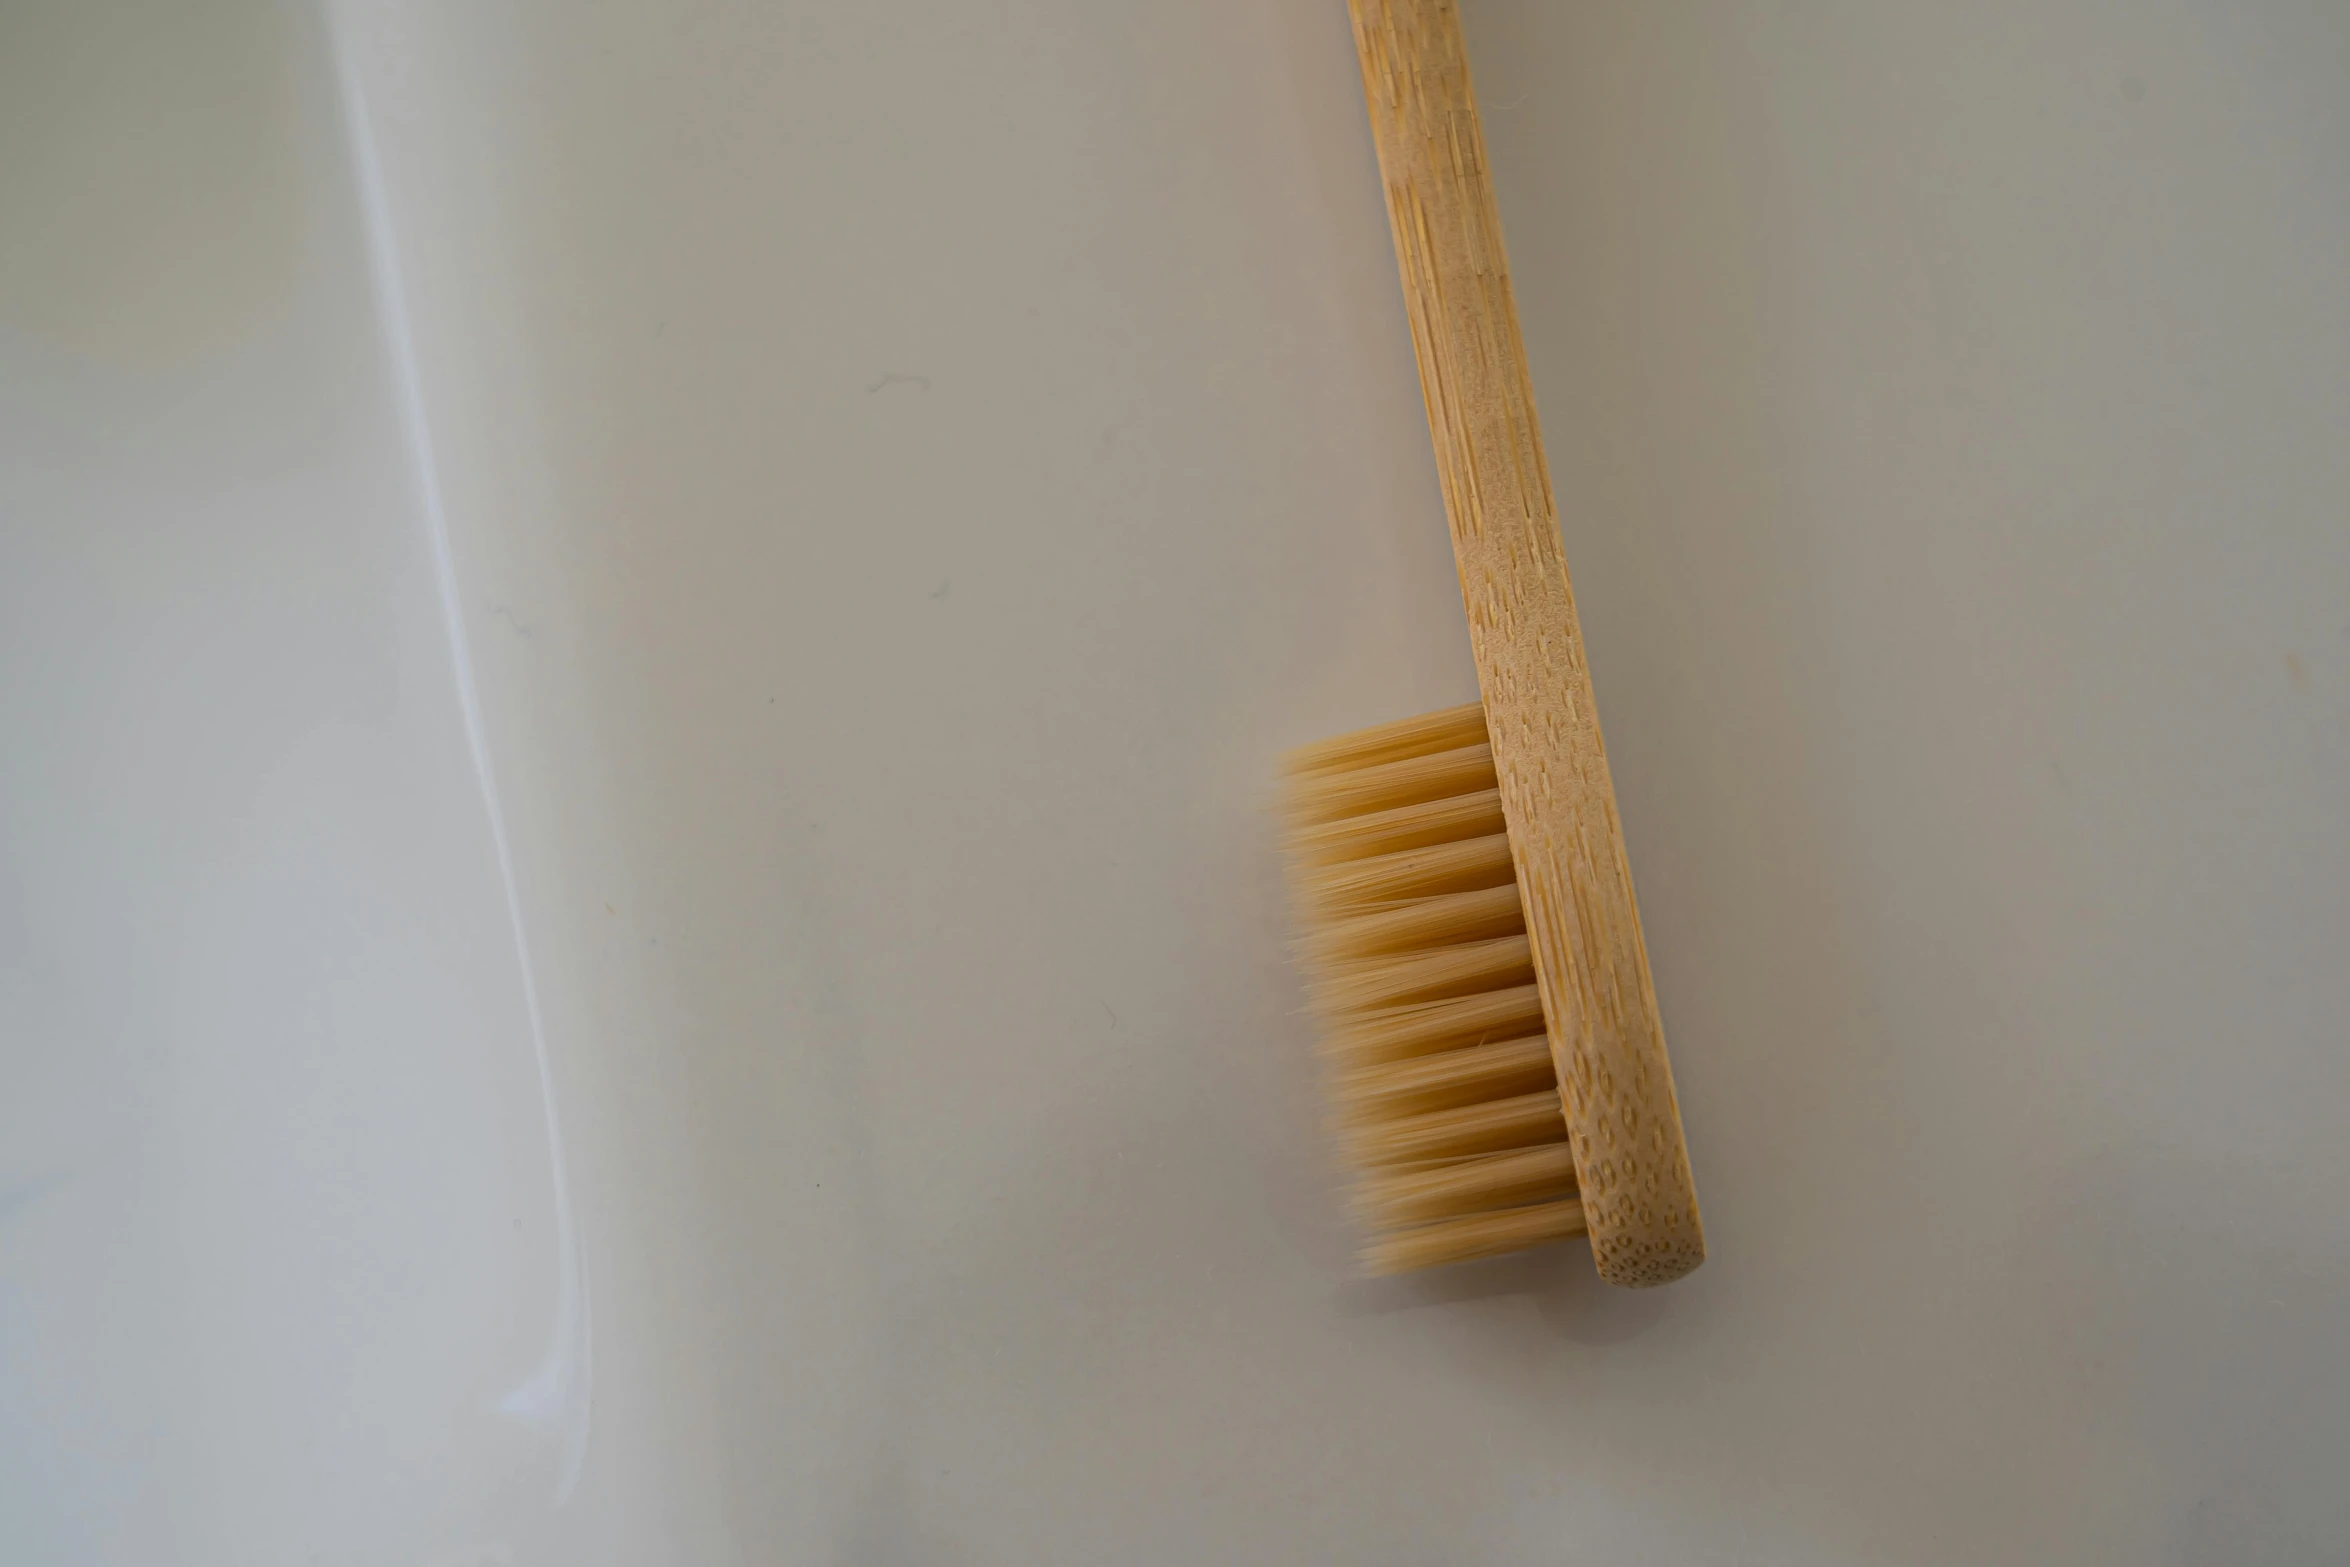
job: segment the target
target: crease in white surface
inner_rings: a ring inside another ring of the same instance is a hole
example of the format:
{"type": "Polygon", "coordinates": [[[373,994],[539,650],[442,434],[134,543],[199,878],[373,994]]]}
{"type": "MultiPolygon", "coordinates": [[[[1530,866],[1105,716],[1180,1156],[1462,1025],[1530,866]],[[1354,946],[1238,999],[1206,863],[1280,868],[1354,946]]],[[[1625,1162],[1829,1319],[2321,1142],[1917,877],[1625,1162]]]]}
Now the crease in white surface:
{"type": "Polygon", "coordinates": [[[555,1207],[558,1278],[554,1317],[538,1365],[495,1403],[502,1415],[563,1437],[563,1460],[555,1498],[558,1507],[570,1498],[580,1478],[591,1423],[593,1375],[591,1299],[573,1205],[549,1052],[513,861],[469,652],[437,465],[424,405],[413,335],[393,240],[388,201],[343,4],[329,4],[326,16],[362,216],[373,290],[428,539],[466,737],[502,881],[538,1076],[555,1207]]]}

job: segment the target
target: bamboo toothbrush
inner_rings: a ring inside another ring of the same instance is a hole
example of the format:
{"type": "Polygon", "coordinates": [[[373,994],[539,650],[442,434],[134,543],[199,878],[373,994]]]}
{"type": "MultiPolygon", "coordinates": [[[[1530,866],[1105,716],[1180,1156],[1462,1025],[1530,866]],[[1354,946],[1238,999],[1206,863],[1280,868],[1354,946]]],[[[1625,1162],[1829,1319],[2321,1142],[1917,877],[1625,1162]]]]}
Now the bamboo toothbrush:
{"type": "Polygon", "coordinates": [[[1357,1172],[1367,1268],[1386,1273],[1493,1255],[1587,1233],[1600,1277],[1626,1287],[1668,1283],[1703,1262],[1703,1234],[1540,439],[1454,0],[1349,0],[1483,701],[1311,746],[1286,759],[1286,839],[1304,927],[1302,952],[1335,1083],[1341,1137],[1357,1172]]]}

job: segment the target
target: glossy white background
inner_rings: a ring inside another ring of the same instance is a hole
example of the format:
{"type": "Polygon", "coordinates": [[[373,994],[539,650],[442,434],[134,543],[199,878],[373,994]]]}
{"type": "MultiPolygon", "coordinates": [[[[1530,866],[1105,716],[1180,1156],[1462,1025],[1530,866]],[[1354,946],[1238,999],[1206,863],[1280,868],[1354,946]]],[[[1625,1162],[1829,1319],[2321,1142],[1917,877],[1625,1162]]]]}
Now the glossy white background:
{"type": "Polygon", "coordinates": [[[2333,1562],[2350,1529],[2350,568],[2350,14],[2322,4],[1470,5],[1466,15],[1565,523],[1715,1254],[1666,1292],[1612,1295],[1567,1253],[1376,1286],[1348,1279],[1265,811],[1279,748],[1473,690],[1342,7],[1334,1],[970,5],[22,3],[0,10],[0,1556],[13,1563],[2333,1562]]]}

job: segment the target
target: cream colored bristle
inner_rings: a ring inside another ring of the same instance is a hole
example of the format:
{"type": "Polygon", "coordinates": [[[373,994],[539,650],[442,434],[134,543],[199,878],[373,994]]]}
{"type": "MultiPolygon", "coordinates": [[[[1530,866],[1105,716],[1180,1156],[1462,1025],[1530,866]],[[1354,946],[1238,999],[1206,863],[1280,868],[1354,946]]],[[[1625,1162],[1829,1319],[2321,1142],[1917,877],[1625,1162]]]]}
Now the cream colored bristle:
{"type": "Polygon", "coordinates": [[[1328,1015],[1358,1012],[1405,1003],[1458,997],[1499,987],[1533,982],[1532,958],[1528,940],[1523,934],[1316,965],[1318,976],[1309,987],[1318,1007],[1328,1015]]]}
{"type": "Polygon", "coordinates": [[[1371,1232],[1362,1257],[1374,1272],[1482,1257],[1583,1232],[1575,1173],[1482,712],[1475,704],[1345,737],[1292,754],[1284,794],[1309,994],[1323,1030],[1340,1144],[1360,1173],[1356,1209],[1371,1232]]]}
{"type": "Polygon", "coordinates": [[[1405,1060],[1361,1067],[1340,1073],[1337,1088],[1342,1109],[1352,1121],[1438,1110],[1555,1087],[1556,1080],[1546,1037],[1538,1036],[1456,1048],[1405,1060]]]}
{"type": "Polygon", "coordinates": [[[1292,857],[1305,866],[1336,866],[1369,857],[1504,833],[1505,825],[1498,788],[1486,788],[1471,794],[1421,803],[1347,819],[1306,823],[1293,820],[1289,846],[1292,857]]]}
{"type": "Polygon", "coordinates": [[[1374,908],[1403,899],[1513,884],[1515,874],[1506,833],[1446,842],[1301,870],[1300,894],[1319,911],[1333,915],[1374,908]]]}
{"type": "Polygon", "coordinates": [[[1485,743],[1489,739],[1482,702],[1471,703],[1359,731],[1293,750],[1284,760],[1284,771],[1293,777],[1316,772],[1359,769],[1411,757],[1485,743]]]}
{"type": "Polygon", "coordinates": [[[1385,1232],[1363,1248],[1361,1263],[1369,1273],[1387,1274],[1508,1254],[1588,1233],[1581,1201],[1570,1198],[1558,1201],[1498,1209],[1385,1232]]]}
{"type": "Polygon", "coordinates": [[[1511,1038],[1543,1027],[1544,1021],[1537,986],[1526,984],[1446,1000],[1351,1012],[1325,1016],[1325,1042],[1333,1058],[1351,1064],[1393,1061],[1466,1044],[1511,1038]]]}
{"type": "Polygon", "coordinates": [[[1369,1173],[1360,1184],[1356,1202],[1367,1218],[1389,1227],[1477,1214],[1511,1206],[1572,1196],[1577,1188],[1571,1149],[1563,1141],[1425,1165],[1369,1173]]]}
{"type": "Polygon", "coordinates": [[[1378,1118],[1347,1127],[1346,1139],[1358,1163],[1377,1166],[1411,1163],[1566,1140],[1566,1129],[1557,1093],[1554,1088],[1513,1097],[1488,1100],[1439,1111],[1378,1118]]]}
{"type": "Polygon", "coordinates": [[[1491,746],[1483,742],[1453,750],[1416,756],[1354,770],[1328,770],[1298,775],[1291,780],[1289,808],[1293,819],[1301,823],[1327,822],[1442,800],[1498,787],[1491,746]]]}
{"type": "Polygon", "coordinates": [[[1315,959],[1326,962],[1387,955],[1523,934],[1525,926],[1516,886],[1512,883],[1492,888],[1434,895],[1402,902],[1334,921],[1311,932],[1306,940],[1315,959]]]}

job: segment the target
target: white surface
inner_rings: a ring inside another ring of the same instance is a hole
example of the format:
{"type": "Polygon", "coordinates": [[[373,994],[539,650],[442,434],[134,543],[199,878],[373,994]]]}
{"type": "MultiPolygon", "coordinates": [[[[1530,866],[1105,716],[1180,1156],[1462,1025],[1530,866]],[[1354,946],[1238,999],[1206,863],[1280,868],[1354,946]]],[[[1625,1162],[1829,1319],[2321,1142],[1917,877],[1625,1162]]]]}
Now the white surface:
{"type": "Polygon", "coordinates": [[[1468,15],[1532,355],[1715,1255],[1669,1291],[1613,1296],[1566,1254],[1392,1285],[1347,1282],[1264,807],[1280,746],[1466,696],[1472,686],[1346,32],[1335,0],[1155,7],[447,4],[308,13],[257,6],[19,6],[0,14],[0,1550],[9,1562],[2324,1562],[2350,1540],[2350,444],[2350,14],[2330,6],[1472,6],[1468,15]]]}

